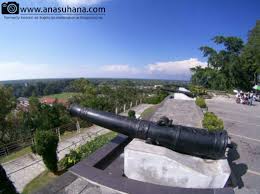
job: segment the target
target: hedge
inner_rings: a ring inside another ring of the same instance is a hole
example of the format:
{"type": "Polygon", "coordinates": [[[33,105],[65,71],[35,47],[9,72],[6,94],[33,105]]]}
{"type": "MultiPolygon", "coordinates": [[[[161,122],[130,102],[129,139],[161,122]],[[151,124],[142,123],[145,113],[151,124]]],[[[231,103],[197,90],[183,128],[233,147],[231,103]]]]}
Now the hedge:
{"type": "Polygon", "coordinates": [[[196,96],[205,95],[207,94],[207,90],[204,88],[200,86],[190,85],[189,88],[192,93],[196,96]]]}
{"type": "Polygon", "coordinates": [[[128,113],[128,117],[131,118],[136,118],[135,114],[137,113],[133,110],[129,110],[128,113]]]}
{"type": "Polygon", "coordinates": [[[71,150],[69,154],[66,154],[64,158],[59,162],[61,168],[65,170],[77,163],[91,154],[101,147],[105,144],[106,144],[114,138],[117,134],[118,133],[113,132],[109,132],[109,133],[102,135],[99,136],[83,145],[78,148],[74,150],[71,150]]]}
{"type": "Polygon", "coordinates": [[[35,134],[35,145],[31,147],[43,158],[43,161],[47,168],[52,172],[57,172],[58,168],[57,163],[58,163],[57,150],[59,140],[58,139],[57,135],[52,131],[47,131],[37,130],[35,134]]]}
{"type": "Polygon", "coordinates": [[[208,112],[204,114],[204,117],[202,123],[204,128],[208,129],[208,131],[216,131],[223,130],[224,128],[224,124],[222,120],[223,119],[218,118],[215,114],[211,112],[208,112]]]}
{"type": "Polygon", "coordinates": [[[158,104],[164,100],[168,95],[168,93],[166,93],[162,92],[162,93],[154,95],[155,96],[147,97],[144,101],[144,103],[151,104],[158,104]]]}
{"type": "Polygon", "coordinates": [[[201,108],[207,108],[207,106],[205,101],[206,100],[200,97],[197,97],[195,102],[197,106],[199,106],[201,108]]]}

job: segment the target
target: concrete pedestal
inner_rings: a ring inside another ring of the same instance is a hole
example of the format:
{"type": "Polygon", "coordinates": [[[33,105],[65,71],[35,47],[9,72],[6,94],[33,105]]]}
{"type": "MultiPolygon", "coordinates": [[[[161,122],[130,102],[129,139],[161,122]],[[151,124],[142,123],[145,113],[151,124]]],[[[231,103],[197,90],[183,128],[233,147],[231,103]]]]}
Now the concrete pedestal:
{"type": "Polygon", "coordinates": [[[162,185],[172,186],[176,187],[193,188],[223,188],[225,185],[231,173],[229,165],[226,159],[216,160],[208,160],[202,159],[198,157],[191,156],[184,154],[178,153],[166,148],[145,143],[144,141],[138,139],[134,139],[125,147],[124,154],[124,172],[127,177],[131,179],[162,185]]]}

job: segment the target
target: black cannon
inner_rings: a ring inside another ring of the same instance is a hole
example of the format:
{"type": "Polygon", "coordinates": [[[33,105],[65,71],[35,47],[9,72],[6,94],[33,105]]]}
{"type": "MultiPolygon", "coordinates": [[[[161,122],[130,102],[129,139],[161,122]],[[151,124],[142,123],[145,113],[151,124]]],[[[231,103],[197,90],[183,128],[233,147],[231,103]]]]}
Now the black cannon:
{"type": "Polygon", "coordinates": [[[199,156],[205,158],[217,159],[222,158],[225,154],[227,147],[229,146],[228,141],[228,135],[225,130],[217,132],[208,132],[207,130],[203,129],[196,128],[178,125],[164,126],[160,126],[153,122],[148,121],[144,120],[139,120],[118,115],[108,112],[101,111],[95,110],[88,108],[83,108],[77,105],[72,105],[69,109],[71,115],[83,119],[100,126],[111,130],[128,136],[132,138],[137,138],[146,140],[148,142],[161,146],[183,153],[191,155],[199,156]]]}
{"type": "Polygon", "coordinates": [[[162,88],[161,90],[168,92],[177,93],[181,93],[187,95],[187,96],[192,98],[196,97],[193,93],[186,91],[182,91],[178,89],[180,88],[176,89],[172,89],[162,88]]]}

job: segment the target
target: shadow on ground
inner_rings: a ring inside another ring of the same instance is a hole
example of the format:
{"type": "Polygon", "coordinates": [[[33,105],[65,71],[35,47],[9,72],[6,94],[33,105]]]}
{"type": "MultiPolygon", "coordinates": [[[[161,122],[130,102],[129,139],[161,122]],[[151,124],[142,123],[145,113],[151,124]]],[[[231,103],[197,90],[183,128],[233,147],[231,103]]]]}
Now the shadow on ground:
{"type": "Polygon", "coordinates": [[[248,169],[248,167],[246,164],[242,163],[236,163],[236,159],[237,161],[240,157],[240,155],[237,150],[237,144],[233,142],[232,143],[232,147],[228,152],[228,160],[231,170],[231,186],[235,188],[236,187],[238,187],[240,189],[244,187],[244,182],[243,184],[242,176],[245,175],[248,169]]]}

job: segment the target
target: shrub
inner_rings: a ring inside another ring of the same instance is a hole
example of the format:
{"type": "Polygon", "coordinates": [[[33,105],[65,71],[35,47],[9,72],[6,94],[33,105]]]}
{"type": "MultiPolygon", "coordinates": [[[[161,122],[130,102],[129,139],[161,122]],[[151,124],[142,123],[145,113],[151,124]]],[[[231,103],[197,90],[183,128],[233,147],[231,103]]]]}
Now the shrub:
{"type": "Polygon", "coordinates": [[[37,154],[36,149],[36,147],[34,143],[31,145],[31,151],[35,154],[37,154]]]}
{"type": "Polygon", "coordinates": [[[128,113],[128,117],[131,118],[136,118],[135,114],[137,113],[133,110],[129,110],[128,113]]]}
{"type": "Polygon", "coordinates": [[[163,101],[168,95],[168,93],[164,92],[159,92],[161,93],[156,94],[153,96],[147,97],[144,101],[144,103],[153,104],[157,104],[163,101]]]}
{"type": "Polygon", "coordinates": [[[222,120],[218,118],[215,114],[211,112],[208,112],[204,114],[204,118],[202,122],[204,128],[208,129],[210,131],[217,131],[222,130],[224,129],[224,125],[222,120]]]}
{"type": "Polygon", "coordinates": [[[37,130],[35,136],[35,149],[38,154],[42,156],[43,160],[44,163],[49,170],[53,172],[57,172],[58,168],[57,166],[58,160],[57,154],[58,140],[59,142],[57,135],[52,131],[47,131],[37,130]]]}
{"type": "Polygon", "coordinates": [[[195,102],[197,106],[199,106],[201,108],[207,108],[207,106],[205,101],[206,100],[200,97],[197,97],[195,102]]]}
{"type": "Polygon", "coordinates": [[[60,165],[62,169],[67,169],[77,163],[91,154],[108,142],[116,136],[116,133],[114,132],[109,132],[109,133],[99,136],[76,149],[77,150],[71,150],[69,154],[66,154],[64,158],[60,161],[60,165]]]}
{"type": "Polygon", "coordinates": [[[15,188],[13,184],[8,177],[5,171],[5,170],[2,166],[1,164],[0,166],[0,193],[3,194],[17,194],[16,188],[15,188]]]}
{"type": "Polygon", "coordinates": [[[205,95],[207,94],[207,90],[201,86],[190,85],[189,88],[192,93],[196,96],[205,95]]]}

